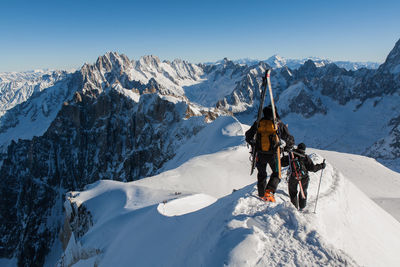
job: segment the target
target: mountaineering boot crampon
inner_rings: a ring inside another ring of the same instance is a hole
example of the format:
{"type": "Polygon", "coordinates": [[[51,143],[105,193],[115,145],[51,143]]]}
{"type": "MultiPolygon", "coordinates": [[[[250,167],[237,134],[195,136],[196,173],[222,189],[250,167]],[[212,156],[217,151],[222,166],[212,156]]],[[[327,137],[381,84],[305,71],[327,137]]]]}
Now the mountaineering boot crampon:
{"type": "Polygon", "coordinates": [[[263,198],[263,200],[270,202],[275,202],[274,194],[272,190],[271,189],[267,189],[263,198]]]}

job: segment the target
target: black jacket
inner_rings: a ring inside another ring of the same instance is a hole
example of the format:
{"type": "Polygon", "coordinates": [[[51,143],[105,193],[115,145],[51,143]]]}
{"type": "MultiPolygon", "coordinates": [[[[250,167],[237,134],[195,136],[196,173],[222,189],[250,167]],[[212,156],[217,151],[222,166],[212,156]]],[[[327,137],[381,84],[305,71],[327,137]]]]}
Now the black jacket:
{"type": "MultiPolygon", "coordinates": [[[[286,142],[286,147],[290,149],[294,146],[294,137],[290,134],[288,129],[286,125],[278,119],[278,137],[286,142]]],[[[251,144],[255,134],[257,133],[257,122],[254,122],[250,129],[245,133],[245,138],[247,143],[251,144]]],[[[260,151],[261,149],[259,142],[256,142],[256,147],[257,151],[260,151]]],[[[263,120],[267,120],[264,118],[260,119],[263,120]]],[[[257,138],[258,141],[261,138],[257,138]]]]}
{"type": "MultiPolygon", "coordinates": [[[[304,172],[304,176],[308,178],[308,173],[309,171],[313,172],[317,172],[323,168],[323,164],[314,164],[310,157],[300,150],[294,150],[294,158],[298,158],[301,162],[301,166],[303,166],[302,171],[304,172]]],[[[281,161],[281,166],[285,167],[289,165],[289,156],[284,156],[281,161]]],[[[292,176],[295,176],[294,172],[292,172],[292,176]]]]}

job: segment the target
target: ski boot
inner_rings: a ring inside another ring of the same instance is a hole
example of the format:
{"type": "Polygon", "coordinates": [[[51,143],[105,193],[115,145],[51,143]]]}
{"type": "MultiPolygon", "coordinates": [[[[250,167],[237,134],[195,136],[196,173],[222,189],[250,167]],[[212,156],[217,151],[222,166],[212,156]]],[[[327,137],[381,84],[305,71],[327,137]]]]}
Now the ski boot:
{"type": "Polygon", "coordinates": [[[275,202],[274,194],[272,190],[271,189],[267,189],[263,198],[261,198],[265,201],[270,202],[275,202]]]}

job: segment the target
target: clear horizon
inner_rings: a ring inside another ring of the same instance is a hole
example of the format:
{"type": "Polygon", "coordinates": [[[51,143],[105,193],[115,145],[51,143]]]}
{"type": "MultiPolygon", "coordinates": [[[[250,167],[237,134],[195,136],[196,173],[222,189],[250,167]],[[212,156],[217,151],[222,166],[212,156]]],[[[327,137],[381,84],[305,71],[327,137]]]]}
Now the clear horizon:
{"type": "Polygon", "coordinates": [[[230,1],[151,1],[146,2],[117,0],[110,3],[106,1],[79,1],[73,0],[68,2],[11,0],[4,0],[1,7],[2,13],[0,20],[0,72],[25,71],[37,69],[78,69],[85,63],[93,63],[100,56],[109,51],[114,51],[126,55],[131,59],[137,59],[142,56],[152,54],[163,60],[183,59],[193,63],[216,61],[226,57],[232,60],[247,58],[264,60],[276,54],[288,59],[300,59],[312,56],[329,59],[333,61],[374,62],[382,63],[400,37],[398,26],[400,22],[400,1],[386,1],[364,0],[327,2],[323,1],[288,1],[276,2],[268,0],[230,1]]]}

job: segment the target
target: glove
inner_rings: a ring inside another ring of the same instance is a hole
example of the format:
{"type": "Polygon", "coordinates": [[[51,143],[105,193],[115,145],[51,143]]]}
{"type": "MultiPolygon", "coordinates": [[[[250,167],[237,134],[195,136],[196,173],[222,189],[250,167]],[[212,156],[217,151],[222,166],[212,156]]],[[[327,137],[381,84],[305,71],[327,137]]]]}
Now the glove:
{"type": "Polygon", "coordinates": [[[255,146],[256,142],[254,139],[250,139],[252,140],[247,141],[248,144],[253,147],[255,146]]]}
{"type": "Polygon", "coordinates": [[[324,162],[320,164],[322,170],[323,169],[326,167],[326,163],[324,162]]]}
{"type": "Polygon", "coordinates": [[[280,139],[278,144],[282,150],[283,149],[286,147],[286,142],[284,140],[280,139]]]}
{"type": "Polygon", "coordinates": [[[293,146],[286,145],[284,149],[284,151],[289,152],[291,152],[293,148],[293,146]]]}

